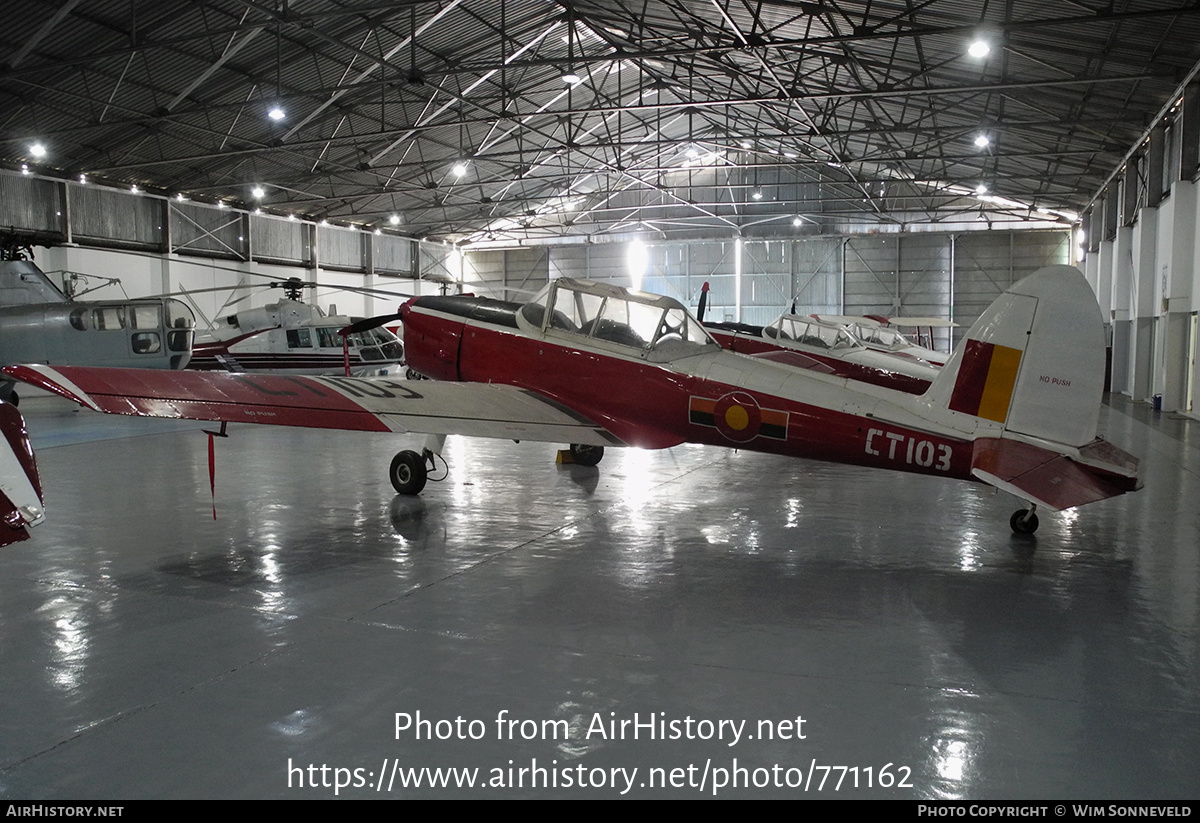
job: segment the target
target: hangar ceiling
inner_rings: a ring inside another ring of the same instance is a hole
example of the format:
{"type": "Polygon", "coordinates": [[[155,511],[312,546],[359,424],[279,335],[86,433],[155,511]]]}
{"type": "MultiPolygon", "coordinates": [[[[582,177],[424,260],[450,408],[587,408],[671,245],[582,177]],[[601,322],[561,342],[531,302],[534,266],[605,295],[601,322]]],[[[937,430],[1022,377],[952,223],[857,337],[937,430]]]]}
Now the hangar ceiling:
{"type": "Polygon", "coordinates": [[[1142,136],[1200,59],[1200,2],[1177,0],[968,2],[964,0],[753,2],[746,0],[440,0],[56,0],[9,0],[0,63],[0,153],[8,167],[88,179],[443,240],[514,242],[651,232],[665,237],[794,234],[1002,221],[1024,225],[1069,224],[1142,136]],[[968,53],[977,38],[990,45],[986,56],[968,53]]]}

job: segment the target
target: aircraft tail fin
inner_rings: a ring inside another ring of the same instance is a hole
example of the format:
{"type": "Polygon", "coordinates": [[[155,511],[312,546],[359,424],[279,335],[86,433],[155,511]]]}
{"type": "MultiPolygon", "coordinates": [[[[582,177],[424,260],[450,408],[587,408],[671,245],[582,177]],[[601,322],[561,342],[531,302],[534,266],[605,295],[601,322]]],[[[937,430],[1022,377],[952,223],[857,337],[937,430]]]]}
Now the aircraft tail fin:
{"type": "Polygon", "coordinates": [[[0,547],[28,538],[27,528],[43,522],[42,493],[36,465],[22,416],[12,404],[0,402],[0,464],[0,547]]]}
{"type": "Polygon", "coordinates": [[[1082,447],[1095,440],[1103,388],[1105,344],[1102,316],[1092,290],[1079,270],[1068,265],[1048,266],[1019,281],[998,298],[973,325],[924,397],[934,407],[1000,424],[1005,431],[1075,447],[1082,447]]]}
{"type": "Polygon", "coordinates": [[[1093,292],[1078,268],[1050,265],[1014,284],[976,321],[923,398],[934,409],[941,409],[960,419],[960,429],[969,426],[960,416],[976,417],[972,474],[980,480],[1051,509],[1060,510],[1139,489],[1138,459],[1096,437],[1106,364],[1103,320],[1093,292]]]}

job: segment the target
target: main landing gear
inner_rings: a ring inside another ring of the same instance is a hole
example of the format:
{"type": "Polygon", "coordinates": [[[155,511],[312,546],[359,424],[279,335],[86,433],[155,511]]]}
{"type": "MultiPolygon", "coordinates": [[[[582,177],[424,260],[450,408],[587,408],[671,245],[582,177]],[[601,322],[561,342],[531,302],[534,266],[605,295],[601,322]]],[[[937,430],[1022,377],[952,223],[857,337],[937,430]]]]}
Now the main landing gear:
{"type": "Polygon", "coordinates": [[[1036,507],[1033,503],[1028,509],[1021,509],[1013,513],[1010,519],[1010,526],[1015,534],[1020,535],[1031,535],[1037,530],[1039,523],[1038,518],[1035,511],[1036,507]]]}
{"type": "Polygon", "coordinates": [[[400,452],[394,456],[389,469],[389,479],[396,492],[403,495],[415,495],[422,491],[426,484],[430,470],[434,468],[435,455],[439,455],[443,452],[446,435],[428,435],[422,451],[407,450],[400,452]]]}
{"type": "Polygon", "coordinates": [[[600,463],[604,454],[604,447],[580,444],[570,444],[569,449],[572,460],[575,464],[587,467],[594,467],[600,463]]]}
{"type": "MultiPolygon", "coordinates": [[[[411,496],[419,494],[424,488],[429,478],[429,472],[435,468],[435,458],[442,453],[445,441],[445,435],[429,435],[422,451],[407,450],[397,453],[391,461],[388,476],[393,487],[398,494],[411,496]]],[[[573,462],[580,466],[593,467],[599,464],[604,454],[604,447],[579,444],[571,444],[569,448],[573,462]]]]}

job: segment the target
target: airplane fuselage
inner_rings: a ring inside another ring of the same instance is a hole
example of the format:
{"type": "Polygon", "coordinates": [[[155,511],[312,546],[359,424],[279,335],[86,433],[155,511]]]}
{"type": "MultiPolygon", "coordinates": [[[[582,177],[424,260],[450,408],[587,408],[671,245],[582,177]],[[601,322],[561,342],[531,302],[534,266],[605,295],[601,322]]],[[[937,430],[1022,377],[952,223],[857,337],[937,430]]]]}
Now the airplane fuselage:
{"type": "Polygon", "coordinates": [[[845,378],[809,372],[798,374],[791,368],[707,346],[708,351],[658,364],[622,346],[592,340],[584,349],[578,335],[549,331],[531,334],[497,313],[490,322],[467,316],[470,298],[415,299],[404,307],[405,346],[410,367],[436,380],[502,383],[534,391],[588,417],[630,445],[657,449],[690,442],[970,480],[973,444],[965,435],[927,425],[903,425],[896,420],[917,420],[912,396],[868,385],[849,387],[845,378]]]}

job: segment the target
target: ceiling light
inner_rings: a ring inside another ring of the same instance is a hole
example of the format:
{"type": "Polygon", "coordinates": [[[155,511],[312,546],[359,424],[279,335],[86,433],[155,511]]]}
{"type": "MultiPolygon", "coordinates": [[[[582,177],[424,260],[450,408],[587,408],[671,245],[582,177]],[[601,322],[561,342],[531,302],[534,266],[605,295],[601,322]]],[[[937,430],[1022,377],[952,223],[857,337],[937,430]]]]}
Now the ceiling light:
{"type": "Polygon", "coordinates": [[[45,157],[47,151],[44,145],[40,143],[35,143],[30,146],[29,149],[30,154],[37,158],[45,157]]]}
{"type": "Polygon", "coordinates": [[[381,231],[378,227],[374,230],[374,234],[377,235],[381,235],[381,231]]]}
{"type": "Polygon", "coordinates": [[[800,217],[793,217],[792,224],[793,227],[798,227],[802,225],[802,221],[800,217]]]}
{"type": "Polygon", "coordinates": [[[21,164],[21,173],[24,175],[28,175],[31,173],[27,164],[21,164]]]}
{"type": "Polygon", "coordinates": [[[183,193],[178,193],[175,198],[179,201],[184,201],[187,199],[183,193]]]}
{"type": "Polygon", "coordinates": [[[401,221],[401,217],[397,214],[393,214],[388,218],[390,225],[398,225],[401,221]]]}
{"type": "Polygon", "coordinates": [[[131,193],[137,193],[141,190],[139,188],[136,184],[132,184],[130,188],[131,193]]]}
{"type": "Polygon", "coordinates": [[[977,185],[974,192],[978,195],[986,194],[988,192],[988,188],[985,184],[981,184],[977,185]]]}
{"type": "Polygon", "coordinates": [[[751,149],[752,145],[751,141],[747,140],[742,140],[739,145],[745,149],[751,149]]]}
{"type": "Polygon", "coordinates": [[[274,105],[267,114],[269,118],[274,121],[280,121],[284,119],[286,115],[285,111],[278,105],[274,105]]]}
{"type": "Polygon", "coordinates": [[[971,43],[968,49],[968,54],[974,58],[980,59],[987,56],[990,52],[990,45],[985,41],[981,39],[977,39],[971,43]]]}
{"type": "Polygon", "coordinates": [[[755,189],[751,195],[754,200],[761,200],[763,196],[762,190],[755,189]]]}
{"type": "Polygon", "coordinates": [[[458,162],[453,166],[451,171],[456,177],[461,177],[467,173],[467,162],[458,162]]]}
{"type": "Polygon", "coordinates": [[[566,71],[561,77],[562,82],[572,85],[578,84],[582,82],[582,78],[573,71],[566,71]]]}
{"type": "Polygon", "coordinates": [[[85,174],[80,174],[79,177],[79,181],[81,184],[85,184],[88,182],[85,174]]]}
{"type": "Polygon", "coordinates": [[[288,215],[288,219],[293,221],[297,219],[296,215],[293,213],[289,213],[288,215]]]}
{"type": "Polygon", "coordinates": [[[252,196],[256,199],[262,199],[265,194],[265,190],[260,186],[255,185],[252,190],[252,196]]]}
{"type": "Polygon", "coordinates": [[[988,146],[991,142],[989,138],[985,135],[981,134],[975,138],[974,145],[979,148],[984,148],[988,146]]]}
{"type": "Polygon", "coordinates": [[[785,151],[784,154],[785,158],[794,159],[798,157],[797,153],[789,151],[785,151]]]}

